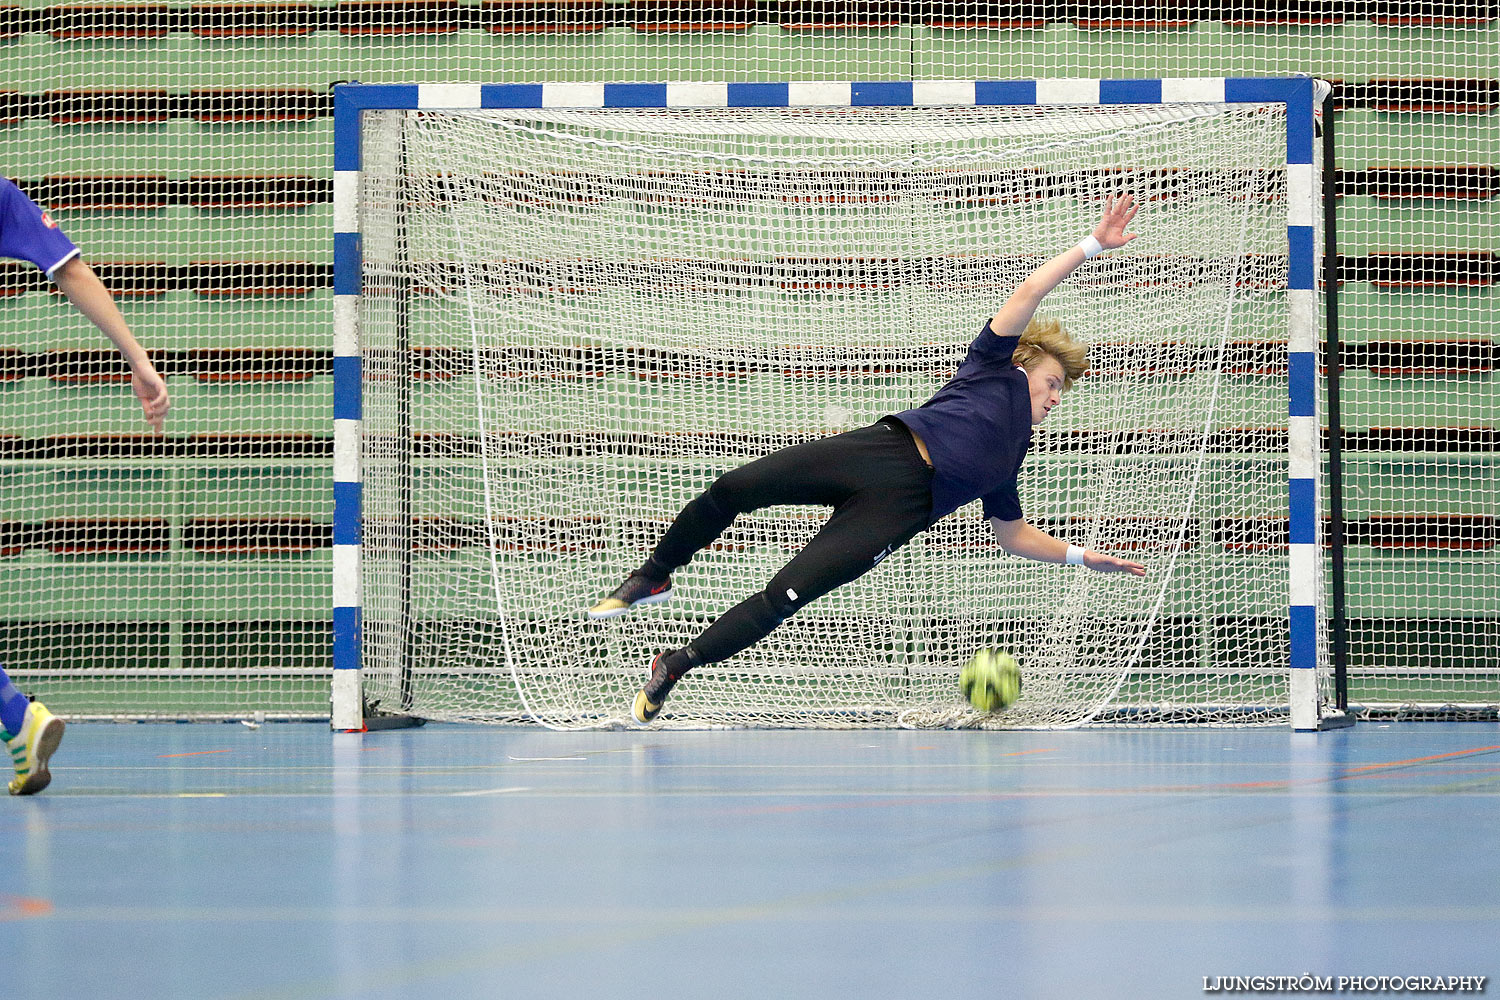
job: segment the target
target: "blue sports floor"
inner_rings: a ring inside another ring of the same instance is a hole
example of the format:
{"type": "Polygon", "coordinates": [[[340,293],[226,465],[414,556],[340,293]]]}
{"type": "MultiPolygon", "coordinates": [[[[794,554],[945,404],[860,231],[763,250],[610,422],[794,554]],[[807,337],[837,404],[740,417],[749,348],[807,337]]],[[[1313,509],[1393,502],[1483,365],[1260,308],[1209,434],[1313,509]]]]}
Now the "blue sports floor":
{"type": "Polygon", "coordinates": [[[256,998],[373,997],[658,998],[1205,997],[1204,976],[1500,976],[1500,726],[1490,723],[1369,723],[1313,737],[1280,729],[1041,732],[752,732],[555,734],[536,730],[434,725],[419,730],[335,736],[319,725],[72,725],[55,761],[53,786],[37,798],[0,800],[0,957],[4,997],[256,998]]]}

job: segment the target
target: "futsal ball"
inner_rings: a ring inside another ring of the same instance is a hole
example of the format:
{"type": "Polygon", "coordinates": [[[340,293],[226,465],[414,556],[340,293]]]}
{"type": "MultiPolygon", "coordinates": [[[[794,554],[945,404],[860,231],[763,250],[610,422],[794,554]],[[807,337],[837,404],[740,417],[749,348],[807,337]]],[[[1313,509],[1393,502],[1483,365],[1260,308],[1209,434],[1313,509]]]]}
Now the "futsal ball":
{"type": "Polygon", "coordinates": [[[962,669],[959,678],[961,692],[974,708],[980,712],[991,713],[1005,709],[1016,701],[1021,691],[1021,672],[1017,660],[1009,653],[995,648],[984,648],[977,651],[962,669]]]}

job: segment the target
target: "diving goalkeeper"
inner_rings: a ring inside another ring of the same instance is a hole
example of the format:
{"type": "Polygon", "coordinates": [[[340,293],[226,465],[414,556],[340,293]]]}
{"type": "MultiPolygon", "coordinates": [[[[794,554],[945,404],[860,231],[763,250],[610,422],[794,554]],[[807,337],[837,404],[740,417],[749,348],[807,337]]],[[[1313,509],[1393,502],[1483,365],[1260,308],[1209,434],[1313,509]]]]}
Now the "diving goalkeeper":
{"type": "Polygon", "coordinates": [[[1100,572],[1146,573],[1142,564],[1067,544],[1024,521],[1016,480],[1033,433],[1086,368],[1086,349],[1055,321],[1033,318],[1042,299],[1088,258],[1131,242],[1138,234],[1126,231],[1137,211],[1131,195],[1108,199],[1101,219],[1089,237],[1041,265],[1023,281],[975,339],[954,377],[922,406],[885,417],[871,426],[786,448],[725,474],[682,510],[643,565],[587,613],[594,619],[615,617],[638,605],[664,602],[672,596],[670,574],[720,535],[739,514],[774,505],[830,505],[834,512],[819,532],[763,589],[727,611],[687,646],[656,655],[649,680],[635,696],[631,715],[643,726],[656,718],[672,688],[690,669],[728,659],[763,638],[804,605],[863,575],[920,532],[973,499],[979,499],[1000,545],[1008,552],[1038,561],[1078,563],[1100,572]]]}

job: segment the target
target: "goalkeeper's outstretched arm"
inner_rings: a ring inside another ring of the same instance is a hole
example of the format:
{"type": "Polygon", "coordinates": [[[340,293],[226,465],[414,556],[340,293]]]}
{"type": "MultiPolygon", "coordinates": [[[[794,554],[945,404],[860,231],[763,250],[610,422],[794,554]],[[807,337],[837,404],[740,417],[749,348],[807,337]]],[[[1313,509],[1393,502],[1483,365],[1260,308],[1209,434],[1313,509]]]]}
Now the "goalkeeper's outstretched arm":
{"type": "Polygon", "coordinates": [[[990,323],[991,331],[1001,337],[1016,337],[1023,332],[1042,300],[1076,268],[1095,253],[1121,247],[1139,235],[1125,230],[1137,212],[1132,195],[1126,194],[1116,198],[1107,198],[1103,215],[1090,236],[1079,244],[1048,260],[1023,280],[990,323]]]}
{"type": "MultiPolygon", "coordinates": [[[[1023,519],[1006,521],[992,516],[989,520],[998,542],[1009,553],[1038,561],[1059,563],[1068,562],[1069,544],[1029,524],[1023,519]]],[[[1091,550],[1081,550],[1081,564],[1099,572],[1126,572],[1136,576],[1145,576],[1146,569],[1142,564],[1091,550]]]]}

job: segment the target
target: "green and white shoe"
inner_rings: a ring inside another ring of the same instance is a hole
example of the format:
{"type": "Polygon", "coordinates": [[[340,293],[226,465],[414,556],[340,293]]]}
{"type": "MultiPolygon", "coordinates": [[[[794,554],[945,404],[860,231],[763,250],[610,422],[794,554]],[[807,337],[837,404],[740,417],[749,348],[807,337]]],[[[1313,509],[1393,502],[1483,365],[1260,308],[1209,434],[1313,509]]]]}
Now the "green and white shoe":
{"type": "Polygon", "coordinates": [[[32,700],[28,705],[20,733],[13,736],[6,732],[4,741],[11,755],[16,776],[10,782],[8,787],[10,795],[29,795],[38,793],[47,787],[51,780],[48,762],[60,744],[66,727],[63,720],[55,716],[39,701],[32,700]]]}

